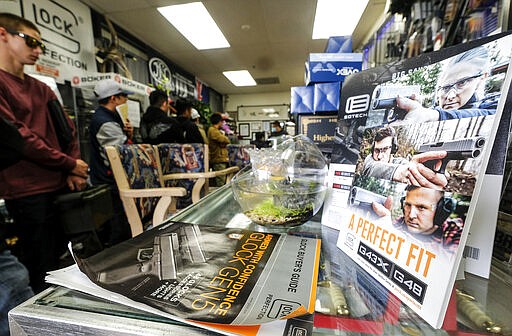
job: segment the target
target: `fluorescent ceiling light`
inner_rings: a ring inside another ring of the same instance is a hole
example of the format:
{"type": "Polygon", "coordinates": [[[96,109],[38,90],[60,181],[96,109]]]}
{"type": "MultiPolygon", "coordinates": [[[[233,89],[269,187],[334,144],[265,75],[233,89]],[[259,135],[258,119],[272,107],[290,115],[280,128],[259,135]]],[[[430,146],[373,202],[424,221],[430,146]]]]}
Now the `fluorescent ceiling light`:
{"type": "Polygon", "coordinates": [[[162,7],[157,8],[160,13],[192,44],[199,50],[222,48],[231,47],[213,19],[208,12],[204,5],[200,2],[192,3],[162,7]]]}
{"type": "Polygon", "coordinates": [[[317,0],[317,5],[313,30],[312,39],[326,39],[332,36],[337,36],[352,35],[352,34],[360,19],[368,3],[368,0],[317,0]]]}
{"type": "Polygon", "coordinates": [[[224,76],[225,76],[236,86],[255,86],[256,84],[255,80],[253,78],[250,73],[246,70],[241,70],[237,71],[227,71],[223,72],[224,76]]]}
{"type": "Polygon", "coordinates": [[[263,112],[268,114],[269,113],[274,113],[277,111],[273,108],[263,108],[262,110],[263,112]]]}

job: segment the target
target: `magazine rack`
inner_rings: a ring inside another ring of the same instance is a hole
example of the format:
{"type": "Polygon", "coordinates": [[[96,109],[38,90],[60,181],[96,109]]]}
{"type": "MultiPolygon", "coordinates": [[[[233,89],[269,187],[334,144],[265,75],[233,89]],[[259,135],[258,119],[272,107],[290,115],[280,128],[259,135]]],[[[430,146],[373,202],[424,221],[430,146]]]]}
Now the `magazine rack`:
{"type": "MultiPolygon", "coordinates": [[[[9,315],[12,336],[25,335],[29,332],[40,335],[52,335],[66,333],[70,335],[132,335],[136,334],[153,335],[169,334],[198,335],[217,335],[211,332],[184,325],[127,307],[109,302],[61,287],[55,287],[40,294],[12,310],[9,315]]],[[[369,335],[492,335],[478,328],[466,317],[457,310],[455,299],[451,300],[442,330],[434,330],[416,316],[404,314],[404,308],[392,296],[384,306],[383,314],[374,314],[374,317],[360,318],[314,314],[315,335],[342,335],[355,333],[369,335]]],[[[502,326],[502,335],[510,335],[512,328],[512,322],[509,317],[512,316],[512,278],[508,272],[495,261],[493,265],[490,280],[468,275],[465,280],[457,282],[457,287],[474,296],[478,306],[502,326]]],[[[229,186],[224,186],[204,197],[197,203],[174,215],[171,219],[202,225],[210,225],[254,228],[252,224],[240,213],[241,209],[234,199],[229,186]]],[[[288,231],[292,235],[322,236],[322,248],[327,256],[332,255],[336,247],[335,233],[320,225],[320,214],[305,224],[288,231]]]]}

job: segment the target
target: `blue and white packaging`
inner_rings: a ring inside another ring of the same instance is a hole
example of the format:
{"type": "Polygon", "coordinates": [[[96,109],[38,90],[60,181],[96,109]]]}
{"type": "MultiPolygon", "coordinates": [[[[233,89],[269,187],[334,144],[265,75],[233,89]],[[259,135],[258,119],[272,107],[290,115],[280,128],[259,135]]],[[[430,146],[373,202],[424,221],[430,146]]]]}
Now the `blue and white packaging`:
{"type": "Polygon", "coordinates": [[[349,36],[335,36],[329,37],[324,53],[351,53],[352,51],[352,39],[351,35],[347,35],[349,36]]]}
{"type": "Polygon", "coordinates": [[[340,96],[341,82],[331,82],[329,83],[318,83],[314,84],[314,103],[313,107],[315,112],[319,112],[338,111],[340,100],[340,96]]]}
{"type": "Polygon", "coordinates": [[[313,109],[314,101],[314,86],[299,86],[297,87],[291,87],[291,105],[290,109],[292,114],[295,113],[299,114],[302,113],[314,113],[314,107],[313,109]]]}
{"type": "Polygon", "coordinates": [[[360,72],[362,68],[362,53],[311,53],[305,64],[305,84],[329,82],[343,82],[345,78],[353,73],[360,72]]]}

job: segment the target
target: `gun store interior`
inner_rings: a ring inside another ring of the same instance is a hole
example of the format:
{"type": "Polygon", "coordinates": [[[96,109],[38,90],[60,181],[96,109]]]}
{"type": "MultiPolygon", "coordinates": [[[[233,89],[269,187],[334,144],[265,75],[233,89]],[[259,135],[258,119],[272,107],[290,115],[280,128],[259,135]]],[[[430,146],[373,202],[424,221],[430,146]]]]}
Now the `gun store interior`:
{"type": "Polygon", "coordinates": [[[28,0],[3,2],[0,11],[0,320],[0,335],[242,335],[512,335],[512,149],[510,145],[512,19],[511,0],[375,0],[345,1],[225,0],[175,1],[28,0]]]}

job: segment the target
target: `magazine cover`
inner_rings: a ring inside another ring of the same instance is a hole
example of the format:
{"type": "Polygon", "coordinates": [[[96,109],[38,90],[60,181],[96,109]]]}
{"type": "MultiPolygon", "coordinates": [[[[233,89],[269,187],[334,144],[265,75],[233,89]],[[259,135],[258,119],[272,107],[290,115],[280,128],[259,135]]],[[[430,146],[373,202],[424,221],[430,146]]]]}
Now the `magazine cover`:
{"type": "MultiPolygon", "coordinates": [[[[353,75],[343,88],[339,130],[346,128],[351,142],[344,150],[359,142],[358,155],[356,162],[355,177],[348,201],[350,209],[339,221],[339,247],[436,329],[441,326],[469,230],[474,218],[476,205],[503,109],[510,84],[510,75],[506,73],[512,44],[509,34],[502,34],[481,40],[447,49],[353,75]],[[351,119],[358,120],[347,127],[351,119]],[[420,213],[427,216],[421,221],[420,213]],[[360,126],[365,118],[366,126],[360,126]]],[[[501,155],[492,162],[501,164],[505,158],[501,155]]]]}
{"type": "MultiPolygon", "coordinates": [[[[489,276],[495,222],[499,195],[495,192],[501,187],[510,119],[510,96],[502,94],[503,90],[502,86],[509,63],[511,39],[510,33],[504,33],[461,45],[364,71],[348,77],[342,90],[338,124],[335,137],[337,143],[334,147],[331,163],[356,164],[362,139],[361,135],[368,117],[368,126],[414,122],[423,122],[422,110],[429,113],[428,109],[417,109],[406,118],[406,109],[397,106],[397,101],[407,102],[412,97],[421,103],[421,107],[431,107],[446,118],[461,118],[478,114],[493,114],[502,96],[507,96],[508,100],[494,141],[490,160],[491,164],[487,168],[482,189],[478,196],[477,208],[470,235],[464,254],[466,258],[466,271],[484,277],[489,276]],[[449,90],[449,98],[445,107],[439,105],[442,94],[438,89],[449,90]],[[457,106],[457,100],[464,100],[463,106],[457,106]],[[458,94],[465,85],[469,89],[458,94]]],[[[406,108],[411,109],[410,103],[406,108]]],[[[327,222],[331,222],[327,216],[327,222]]]]}
{"type": "Polygon", "coordinates": [[[195,321],[228,325],[259,325],[267,322],[295,317],[313,312],[315,299],[321,240],[280,234],[256,232],[238,229],[230,229],[173,222],[169,222],[86,259],[75,258],[80,269],[92,282],[110,291],[184,319],[195,321]]]}

